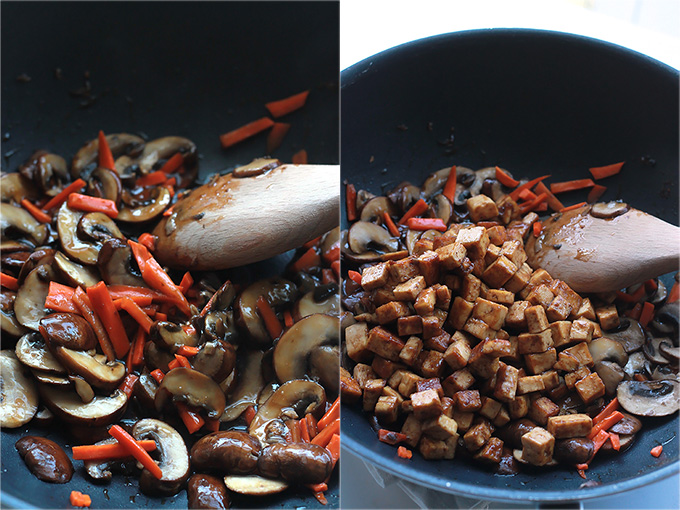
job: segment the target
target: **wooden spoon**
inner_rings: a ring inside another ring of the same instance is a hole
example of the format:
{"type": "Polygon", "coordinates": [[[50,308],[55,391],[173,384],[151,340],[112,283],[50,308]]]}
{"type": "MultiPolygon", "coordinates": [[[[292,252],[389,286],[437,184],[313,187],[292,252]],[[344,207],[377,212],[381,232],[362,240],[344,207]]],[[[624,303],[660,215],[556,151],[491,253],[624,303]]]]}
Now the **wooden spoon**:
{"type": "MultiPolygon", "coordinates": [[[[558,215],[544,222],[542,231],[538,239],[531,236],[526,246],[529,264],[534,268],[543,268],[554,278],[562,279],[577,292],[602,292],[618,290],[678,269],[680,252],[680,229],[662,220],[638,210],[612,204],[608,210],[628,211],[607,220],[591,215],[591,206],[586,206],[558,215]]],[[[597,209],[607,211],[607,205],[596,204],[597,209]]]]}
{"type": "Polygon", "coordinates": [[[198,270],[224,269],[243,265],[266,259],[300,246],[337,226],[339,222],[339,166],[284,164],[257,176],[238,178],[229,173],[191,191],[189,195],[175,204],[171,215],[163,219],[153,232],[158,238],[155,255],[162,264],[198,270]]]}

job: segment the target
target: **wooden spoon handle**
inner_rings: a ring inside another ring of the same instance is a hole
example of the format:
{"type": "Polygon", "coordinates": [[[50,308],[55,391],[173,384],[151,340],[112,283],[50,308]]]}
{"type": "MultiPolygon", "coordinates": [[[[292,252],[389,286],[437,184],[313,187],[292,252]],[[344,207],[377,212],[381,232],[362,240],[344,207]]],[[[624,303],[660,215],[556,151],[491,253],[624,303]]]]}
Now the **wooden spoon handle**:
{"type": "Polygon", "coordinates": [[[158,238],[155,255],[165,265],[201,270],[220,269],[238,266],[262,260],[295,248],[337,226],[339,221],[339,166],[311,165],[282,165],[262,175],[236,179],[230,173],[192,191],[190,195],[174,206],[172,215],[162,220],[153,232],[158,238]]]}

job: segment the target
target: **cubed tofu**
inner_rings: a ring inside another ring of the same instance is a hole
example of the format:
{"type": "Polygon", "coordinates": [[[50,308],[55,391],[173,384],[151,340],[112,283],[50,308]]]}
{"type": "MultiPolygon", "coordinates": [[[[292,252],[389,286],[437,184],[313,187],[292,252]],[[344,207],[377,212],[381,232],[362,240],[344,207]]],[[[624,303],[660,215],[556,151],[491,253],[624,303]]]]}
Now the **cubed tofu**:
{"type": "Polygon", "coordinates": [[[527,301],[515,301],[509,308],[505,320],[505,326],[513,330],[522,330],[527,328],[526,309],[532,305],[527,301]]]}
{"type": "Polygon", "coordinates": [[[350,403],[355,403],[362,399],[362,390],[357,381],[353,378],[351,376],[347,370],[341,367],[340,370],[340,391],[343,402],[350,403]]]}
{"type": "Polygon", "coordinates": [[[605,392],[605,388],[604,384],[596,372],[591,374],[577,382],[575,385],[576,390],[584,403],[587,405],[592,403],[598,398],[604,396],[605,392]]]}
{"type": "Polygon", "coordinates": [[[416,418],[422,421],[437,417],[442,414],[442,406],[440,397],[435,390],[429,389],[424,391],[411,394],[411,400],[413,407],[413,413],[416,418]]]}
{"type": "Polygon", "coordinates": [[[596,315],[601,327],[604,331],[608,331],[614,329],[619,326],[620,322],[618,313],[615,305],[613,304],[595,309],[596,315]]]}
{"type": "Polygon", "coordinates": [[[361,284],[364,290],[370,291],[382,287],[387,283],[389,276],[389,266],[392,262],[383,262],[367,267],[363,270],[361,278],[361,284]]]}
{"type": "Polygon", "coordinates": [[[497,399],[503,402],[509,402],[515,399],[519,377],[519,369],[501,362],[498,370],[496,373],[496,381],[493,396],[497,399]]]}
{"type": "Polygon", "coordinates": [[[550,347],[546,352],[534,354],[528,354],[524,355],[525,364],[528,372],[533,375],[536,375],[551,369],[557,359],[556,349],[550,347]]]}
{"type": "Polygon", "coordinates": [[[512,419],[517,419],[522,418],[528,414],[530,402],[528,395],[517,395],[513,401],[508,403],[508,410],[509,414],[512,419]]]}
{"type": "Polygon", "coordinates": [[[569,354],[574,357],[578,359],[580,364],[584,366],[592,367],[594,363],[591,353],[586,342],[581,342],[562,351],[563,352],[569,354]]]}
{"type": "Polygon", "coordinates": [[[429,286],[434,284],[439,280],[440,272],[440,262],[437,253],[431,249],[417,256],[417,261],[420,273],[425,279],[427,285],[429,286]]]}
{"type": "Polygon", "coordinates": [[[557,439],[579,437],[585,437],[591,432],[593,423],[591,417],[586,414],[571,414],[569,415],[555,416],[548,418],[547,430],[557,439]]]}
{"type": "Polygon", "coordinates": [[[484,261],[487,266],[495,261],[501,254],[501,248],[491,243],[488,247],[484,257],[484,261]]]}
{"type": "Polygon", "coordinates": [[[570,390],[574,389],[576,383],[586,377],[591,373],[588,367],[582,366],[581,367],[572,372],[565,374],[564,377],[565,384],[570,390]]]}
{"type": "Polygon", "coordinates": [[[550,370],[540,374],[543,381],[544,386],[546,391],[552,390],[560,384],[560,379],[558,373],[554,370],[550,370]]]}
{"type": "Polygon", "coordinates": [[[432,350],[426,351],[424,350],[419,357],[419,359],[416,365],[422,375],[427,378],[440,377],[443,372],[445,367],[444,359],[444,354],[440,352],[432,350]]]}
{"type": "Polygon", "coordinates": [[[352,376],[357,382],[362,389],[365,387],[365,384],[368,380],[377,378],[377,375],[369,365],[361,363],[357,363],[354,368],[352,376]]]}
{"type": "Polygon", "coordinates": [[[496,437],[491,437],[483,447],[474,455],[474,459],[489,464],[499,464],[501,460],[503,451],[503,441],[496,437]]]}
{"type": "Polygon", "coordinates": [[[561,379],[558,385],[547,392],[547,396],[554,401],[559,401],[566,397],[569,393],[569,389],[566,385],[561,379]]]}
{"type": "Polygon", "coordinates": [[[479,411],[482,406],[481,397],[478,390],[463,390],[456,393],[454,397],[454,401],[455,409],[461,412],[466,412],[470,413],[479,411]]]}
{"type": "Polygon", "coordinates": [[[464,444],[469,451],[477,451],[491,438],[491,426],[486,420],[482,420],[469,428],[463,437],[464,444]]]}
{"type": "Polygon", "coordinates": [[[380,396],[384,396],[395,397],[397,400],[397,404],[400,410],[402,406],[402,405],[405,401],[405,399],[395,389],[388,385],[387,385],[383,388],[382,395],[380,396]]]}
{"type": "Polygon", "coordinates": [[[508,312],[508,308],[506,306],[484,299],[480,297],[475,300],[472,317],[480,320],[487,324],[492,330],[498,330],[502,328],[504,324],[505,318],[508,312]]]}
{"type": "Polygon", "coordinates": [[[533,305],[539,305],[547,309],[554,298],[554,295],[548,286],[544,284],[542,284],[533,288],[527,297],[527,301],[528,301],[533,305]]]}
{"type": "Polygon", "coordinates": [[[356,362],[360,363],[370,361],[373,356],[373,354],[368,346],[369,341],[368,328],[368,324],[359,322],[348,326],[345,330],[345,344],[349,358],[356,362]]]}
{"type": "Polygon", "coordinates": [[[500,410],[492,422],[495,427],[502,427],[511,421],[511,418],[508,411],[505,406],[502,406],[500,410]]]}
{"type": "Polygon", "coordinates": [[[415,311],[421,316],[425,316],[432,313],[434,311],[437,299],[436,296],[436,290],[432,287],[428,287],[421,291],[417,297],[414,304],[415,311]]]}
{"type": "Polygon", "coordinates": [[[444,393],[442,388],[440,378],[429,378],[431,379],[426,379],[417,382],[417,392],[424,391],[428,389],[432,389],[436,391],[440,398],[440,399],[444,399],[444,393]]]}
{"type": "Polygon", "coordinates": [[[471,274],[467,274],[463,276],[462,275],[460,292],[460,297],[467,301],[474,302],[480,294],[481,286],[481,280],[475,276],[471,274]]]}
{"type": "Polygon", "coordinates": [[[399,336],[407,336],[416,335],[422,333],[422,318],[417,315],[412,316],[402,317],[397,319],[397,330],[399,336]]]}
{"type": "Polygon", "coordinates": [[[489,220],[498,216],[498,211],[496,203],[489,197],[483,194],[479,194],[469,198],[466,202],[469,214],[471,220],[476,223],[480,221],[489,220]]]}
{"type": "Polygon", "coordinates": [[[420,275],[418,263],[414,257],[408,257],[397,261],[393,261],[391,265],[388,266],[389,273],[391,278],[396,284],[404,282],[419,275],[420,275]]]}
{"type": "Polygon", "coordinates": [[[518,350],[520,354],[533,354],[545,352],[553,346],[552,336],[549,328],[539,333],[523,333],[518,336],[518,350]]]}
{"type": "Polygon", "coordinates": [[[405,302],[393,301],[378,307],[375,311],[377,320],[379,324],[384,325],[394,321],[400,317],[412,315],[409,307],[405,302]]]}
{"type": "Polygon", "coordinates": [[[524,250],[523,243],[516,240],[510,240],[512,241],[507,241],[502,245],[502,249],[501,253],[511,261],[515,266],[515,267],[520,268],[527,260],[527,256],[524,250]]]}
{"type": "Polygon", "coordinates": [[[500,288],[517,272],[517,268],[508,258],[503,255],[501,255],[491,264],[486,268],[481,278],[488,286],[495,288],[500,288]]]}
{"type": "Polygon", "coordinates": [[[528,415],[529,419],[542,426],[546,426],[550,417],[559,415],[560,407],[558,406],[547,397],[539,397],[530,404],[528,415]]]}
{"type": "Polygon", "coordinates": [[[566,300],[571,307],[571,311],[576,311],[580,308],[582,301],[581,296],[568,286],[563,280],[555,279],[548,284],[551,290],[556,296],[560,296],[566,300]]]}
{"type": "Polygon", "coordinates": [[[431,315],[422,317],[423,330],[421,335],[423,339],[430,338],[437,335],[441,333],[441,328],[442,324],[440,324],[439,317],[433,314],[431,315]]]}
{"type": "Polygon", "coordinates": [[[532,306],[528,306],[524,311],[525,316],[529,333],[540,333],[549,328],[549,323],[546,311],[541,305],[534,305],[532,306]]]}
{"type": "Polygon", "coordinates": [[[495,338],[496,331],[490,327],[484,322],[480,320],[473,317],[470,317],[466,322],[462,329],[466,332],[479,339],[483,340],[495,338]]]}
{"type": "Polygon", "coordinates": [[[511,306],[514,302],[514,294],[510,291],[499,289],[489,289],[486,293],[486,299],[495,303],[501,304],[507,307],[511,306]]]}
{"type": "Polygon", "coordinates": [[[396,300],[401,301],[407,301],[414,302],[418,296],[426,287],[425,277],[421,276],[416,276],[394,287],[393,292],[396,300]]]}
{"type": "Polygon", "coordinates": [[[379,356],[375,356],[372,362],[371,366],[374,371],[380,378],[389,379],[393,374],[397,370],[405,368],[404,365],[388,360],[379,356]]]}
{"type": "Polygon", "coordinates": [[[512,351],[512,345],[509,340],[505,340],[498,338],[493,339],[485,340],[481,343],[481,354],[488,355],[494,357],[501,357],[511,355],[512,351]]]}
{"type": "Polygon", "coordinates": [[[569,339],[569,343],[580,342],[590,342],[593,337],[593,323],[586,319],[581,318],[576,320],[572,321],[570,330],[569,339]]]}
{"type": "Polygon", "coordinates": [[[518,364],[521,359],[518,350],[518,337],[513,335],[514,336],[509,336],[508,341],[510,344],[510,350],[509,354],[500,357],[503,361],[512,363],[513,364],[518,364]]]}
{"type": "MultiPolygon", "coordinates": [[[[428,252],[434,252],[434,244],[432,240],[428,239],[424,239],[420,238],[414,243],[411,255],[418,257],[428,252]]],[[[421,268],[421,273],[423,273],[422,266],[421,268]]]]}
{"type": "Polygon", "coordinates": [[[553,341],[554,347],[561,347],[567,345],[571,342],[570,337],[570,333],[572,324],[571,321],[557,321],[550,324],[550,328],[551,334],[553,341]]]}
{"type": "Polygon", "coordinates": [[[406,436],[404,443],[412,448],[416,447],[421,437],[422,433],[422,422],[416,418],[413,414],[408,414],[403,424],[400,432],[406,436]]]}
{"type": "Polygon", "coordinates": [[[371,412],[375,407],[378,400],[387,382],[383,379],[372,379],[367,381],[364,386],[363,397],[363,407],[364,411],[371,412]]]}
{"type": "Polygon", "coordinates": [[[566,299],[559,295],[556,295],[553,299],[546,311],[547,317],[550,322],[561,321],[566,320],[572,312],[572,308],[570,303],[566,299]]]}
{"type": "Polygon", "coordinates": [[[502,406],[501,402],[486,396],[482,396],[481,399],[482,403],[482,407],[479,412],[480,415],[486,418],[490,421],[494,419],[500,410],[502,406]]]}
{"type": "Polygon", "coordinates": [[[456,241],[464,246],[470,259],[478,259],[483,258],[490,243],[488,235],[484,227],[471,227],[461,229],[458,233],[456,241]]]}
{"type": "Polygon", "coordinates": [[[528,284],[533,271],[528,264],[524,263],[504,285],[505,289],[509,291],[514,293],[518,293],[527,287],[528,284]]]}
{"type": "Polygon", "coordinates": [[[572,355],[568,352],[563,351],[558,354],[558,361],[553,365],[553,369],[568,372],[572,372],[578,369],[581,365],[579,359],[572,355]]]}
{"type": "Polygon", "coordinates": [[[405,372],[401,374],[398,388],[396,388],[403,397],[408,398],[414,393],[417,392],[417,383],[425,378],[411,372],[405,372]]]}
{"type": "Polygon", "coordinates": [[[475,382],[475,378],[471,372],[466,368],[457,370],[443,380],[442,385],[445,395],[452,397],[459,391],[468,390],[475,382]]]}
{"type": "Polygon", "coordinates": [[[584,298],[581,303],[580,307],[574,314],[576,318],[582,318],[594,321],[597,319],[596,313],[594,308],[589,298],[584,298]]]}
{"type": "Polygon", "coordinates": [[[506,231],[505,227],[501,225],[495,225],[497,226],[488,227],[486,230],[491,244],[489,248],[493,245],[500,247],[507,240],[506,231]]]}
{"type": "Polygon", "coordinates": [[[409,366],[413,366],[415,363],[423,348],[423,343],[421,339],[415,336],[411,336],[407,341],[402,349],[399,354],[399,360],[409,366]]]}
{"type": "Polygon", "coordinates": [[[389,424],[393,423],[397,420],[400,408],[396,397],[392,396],[387,396],[381,395],[378,400],[373,411],[380,424],[389,424]]]}
{"type": "Polygon", "coordinates": [[[433,238],[433,250],[435,251],[439,248],[451,244],[456,241],[458,232],[460,229],[461,224],[452,224],[447,231],[438,236],[433,238]]]}
{"type": "Polygon", "coordinates": [[[387,285],[387,286],[377,289],[371,292],[371,300],[375,307],[378,307],[396,300],[393,293],[393,288],[391,285],[387,285]]]}
{"type": "Polygon", "coordinates": [[[545,389],[544,383],[541,375],[536,375],[532,376],[527,376],[519,378],[518,382],[517,393],[519,395],[523,395],[529,393],[541,391],[545,389]]]}
{"type": "Polygon", "coordinates": [[[442,414],[440,416],[424,421],[422,425],[422,433],[425,435],[434,439],[445,440],[457,434],[457,424],[455,420],[442,414]]]}
{"type": "Polygon", "coordinates": [[[440,330],[439,334],[431,337],[424,340],[424,346],[426,349],[433,350],[443,353],[446,351],[451,342],[451,335],[444,330],[440,330]]]}
{"type": "Polygon", "coordinates": [[[454,298],[449,311],[447,322],[454,329],[459,330],[463,328],[466,322],[471,315],[474,307],[473,303],[458,296],[454,298]]]}
{"type": "Polygon", "coordinates": [[[431,287],[435,289],[436,296],[436,300],[435,304],[436,308],[443,310],[449,310],[451,302],[452,294],[450,289],[446,285],[436,284],[431,287]]]}
{"type": "Polygon", "coordinates": [[[393,361],[399,361],[399,355],[405,344],[396,336],[379,326],[376,326],[369,331],[368,338],[368,349],[374,353],[386,359],[393,361]]]}
{"type": "Polygon", "coordinates": [[[420,453],[425,460],[430,460],[453,459],[455,456],[455,451],[457,438],[457,434],[454,442],[452,437],[445,441],[433,439],[426,436],[421,437],[418,447],[420,453]]]}
{"type": "Polygon", "coordinates": [[[467,254],[466,249],[462,244],[456,241],[456,242],[438,248],[435,252],[437,255],[439,260],[440,266],[449,271],[460,269],[467,254]]]}
{"type": "Polygon", "coordinates": [[[533,288],[538,286],[542,284],[550,285],[553,280],[549,273],[543,269],[539,269],[533,272],[532,273],[528,285],[533,288]]]}
{"type": "Polygon", "coordinates": [[[548,464],[552,459],[554,449],[555,437],[542,427],[536,427],[521,437],[522,447],[522,459],[533,465],[540,466],[548,464]]]}
{"type": "Polygon", "coordinates": [[[510,195],[504,195],[499,200],[497,204],[499,211],[499,215],[502,222],[506,225],[510,223],[513,220],[519,217],[520,211],[519,205],[517,203],[510,195]]]}
{"type": "Polygon", "coordinates": [[[465,433],[471,427],[473,422],[476,415],[473,413],[463,412],[457,411],[454,406],[454,409],[451,417],[456,421],[458,429],[458,433],[465,433]]]}
{"type": "MultiPolygon", "coordinates": [[[[499,367],[500,362],[498,357],[486,355],[480,355],[468,363],[468,367],[472,373],[484,379],[490,379],[495,375],[499,367]]],[[[472,356],[474,356],[474,351],[472,356]]]]}
{"type": "Polygon", "coordinates": [[[450,344],[444,354],[444,361],[454,370],[458,370],[466,366],[470,357],[472,350],[468,341],[464,338],[459,338],[450,344]]]}

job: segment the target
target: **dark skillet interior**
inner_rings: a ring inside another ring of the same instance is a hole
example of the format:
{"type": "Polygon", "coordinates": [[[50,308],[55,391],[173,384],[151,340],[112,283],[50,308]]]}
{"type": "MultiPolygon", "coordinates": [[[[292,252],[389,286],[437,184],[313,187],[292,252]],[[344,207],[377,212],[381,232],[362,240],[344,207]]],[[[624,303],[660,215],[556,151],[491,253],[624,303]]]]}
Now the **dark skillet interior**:
{"type": "MultiPolygon", "coordinates": [[[[378,194],[406,179],[419,186],[430,172],[455,164],[474,169],[497,165],[509,169],[516,178],[552,174],[552,182],[590,177],[588,168],[626,160],[622,173],[603,182],[608,188],[604,199],[620,199],[678,225],[678,72],[632,51],[593,40],[559,33],[523,30],[485,30],[450,34],[413,42],[387,51],[348,68],[341,74],[342,179],[378,194]],[[437,143],[448,138],[452,127],[455,140],[451,148],[437,143]]],[[[583,481],[573,469],[538,469],[511,477],[496,476],[473,463],[462,460],[427,462],[418,455],[407,461],[397,458],[395,449],[379,442],[363,413],[353,407],[343,407],[343,444],[360,456],[401,477],[442,491],[462,493],[482,499],[556,501],[596,497],[636,487],[672,474],[678,470],[678,417],[648,420],[631,450],[610,460],[598,459],[588,472],[588,479],[598,485],[579,489],[583,481]],[[658,460],[648,453],[652,446],[670,440],[658,460]]],[[[584,192],[564,197],[567,204],[585,200],[584,192]]]]}
{"type": "MultiPolygon", "coordinates": [[[[220,149],[218,135],[268,114],[263,104],[311,88],[306,107],[280,120],[292,124],[281,148],[272,154],[284,161],[304,147],[312,163],[338,163],[339,114],[338,107],[339,4],[335,2],[28,2],[2,2],[2,170],[13,171],[37,148],[48,149],[70,159],[85,142],[96,137],[97,131],[144,133],[151,138],[169,135],[187,136],[198,145],[202,178],[264,155],[266,136],[260,135],[227,151],[220,149]],[[85,99],[68,93],[84,86],[84,72],[89,71],[94,102],[88,106],[80,105],[85,99]],[[15,80],[21,73],[30,76],[28,84],[15,80]],[[61,68],[63,78],[55,78],[55,68],[61,68]]],[[[81,462],[76,462],[77,473],[68,485],[47,485],[30,474],[13,447],[16,440],[28,432],[66,442],[60,431],[29,428],[2,432],[2,503],[8,506],[56,508],[67,507],[71,489],[89,493],[95,507],[148,508],[187,508],[186,491],[172,498],[150,499],[138,493],[138,480],[116,477],[110,486],[96,487],[85,481],[81,462]]],[[[321,507],[308,490],[290,490],[276,498],[233,498],[233,507],[321,507]]],[[[281,270],[290,254],[238,271],[242,279],[247,273],[257,278],[281,270]]],[[[327,495],[331,507],[338,507],[337,474],[327,495]]]]}

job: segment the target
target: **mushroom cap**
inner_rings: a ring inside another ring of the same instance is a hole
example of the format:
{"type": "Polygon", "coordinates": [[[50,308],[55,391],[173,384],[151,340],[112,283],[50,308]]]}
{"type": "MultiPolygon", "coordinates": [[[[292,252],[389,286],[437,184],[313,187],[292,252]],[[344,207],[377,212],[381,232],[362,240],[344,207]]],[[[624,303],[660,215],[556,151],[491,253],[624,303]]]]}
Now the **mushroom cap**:
{"type": "Polygon", "coordinates": [[[40,320],[48,314],[44,306],[45,301],[49,291],[49,282],[54,280],[54,272],[50,266],[42,264],[32,270],[28,275],[18,290],[14,305],[14,309],[17,320],[24,326],[37,332],[40,325],[40,320]]]}
{"type": "Polygon", "coordinates": [[[379,225],[364,221],[357,221],[350,228],[347,236],[347,240],[349,247],[354,254],[359,255],[366,254],[367,252],[374,253],[386,252],[384,253],[394,252],[399,249],[399,240],[391,235],[389,231],[379,225]]]}
{"type": "Polygon", "coordinates": [[[55,252],[53,267],[66,282],[72,286],[79,286],[86,288],[97,284],[101,279],[96,269],[92,267],[87,267],[73,261],[60,252],[55,252]]]}
{"type": "Polygon", "coordinates": [[[137,264],[133,259],[132,253],[128,243],[121,239],[113,238],[103,242],[98,255],[97,264],[103,280],[110,285],[126,285],[137,286],[146,288],[147,286],[139,272],[137,264]]]}
{"type": "Polygon", "coordinates": [[[38,408],[38,394],[33,380],[25,374],[25,369],[12,350],[1,350],[0,355],[0,428],[16,428],[26,424],[33,418],[38,408]]]}
{"type": "Polygon", "coordinates": [[[226,422],[233,421],[239,417],[247,407],[257,403],[258,395],[265,383],[262,372],[262,364],[264,353],[260,351],[246,351],[245,354],[241,354],[237,360],[237,370],[239,375],[236,387],[230,395],[224,412],[219,421],[226,422]]]}
{"type": "Polygon", "coordinates": [[[91,385],[104,391],[110,391],[116,388],[125,377],[126,369],[125,365],[119,361],[105,362],[100,362],[93,356],[84,351],[71,349],[59,346],[54,349],[54,353],[63,365],[71,372],[80,376],[91,385]]]}
{"type": "Polygon", "coordinates": [[[87,350],[95,349],[97,345],[97,340],[94,332],[91,326],[82,316],[71,313],[58,312],[50,314],[42,318],[39,323],[44,330],[49,348],[53,350],[57,347],[61,346],[82,351],[87,350]]]}
{"type": "Polygon", "coordinates": [[[55,415],[68,423],[79,424],[94,427],[112,423],[121,417],[125,410],[128,400],[127,396],[121,390],[116,390],[111,395],[104,397],[97,395],[91,402],[84,404],[80,396],[73,390],[66,391],[42,384],[38,388],[42,401],[55,415]]]}
{"type": "Polygon", "coordinates": [[[41,246],[47,239],[48,233],[48,229],[47,225],[39,222],[27,211],[21,207],[6,203],[0,203],[0,227],[3,239],[10,239],[19,235],[35,246],[41,246]]]}
{"type": "Polygon", "coordinates": [[[20,362],[29,368],[47,373],[58,374],[65,374],[66,370],[48,349],[41,334],[34,332],[30,332],[20,338],[15,347],[15,353],[20,362]]]}
{"type": "Polygon", "coordinates": [[[200,407],[205,409],[210,418],[219,418],[225,410],[226,400],[224,394],[219,386],[214,380],[202,373],[189,368],[179,367],[169,371],[162,380],[156,393],[155,402],[156,410],[161,412],[170,398],[174,401],[183,402],[191,406],[200,407]]]}
{"type": "Polygon", "coordinates": [[[666,416],[678,411],[680,407],[680,385],[679,381],[663,380],[658,381],[625,381],[619,384],[617,391],[617,397],[620,404],[625,410],[632,414],[639,416],[666,416]]]}

